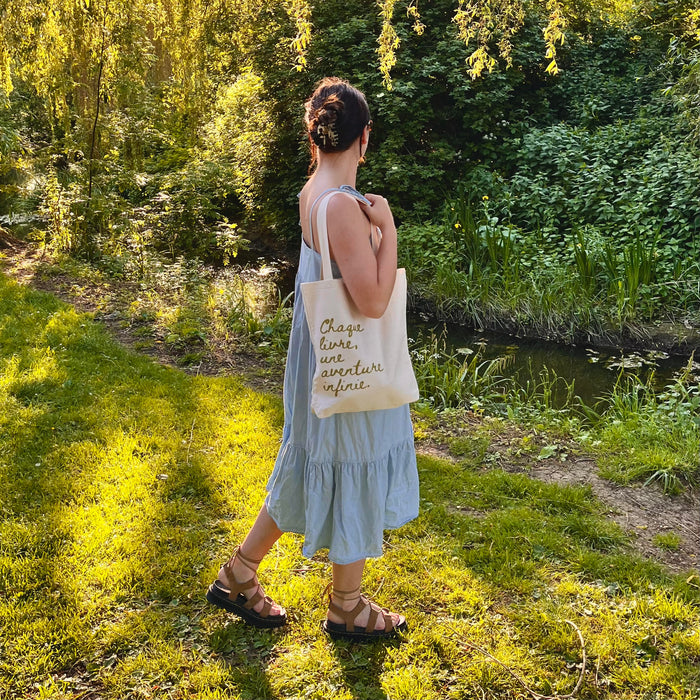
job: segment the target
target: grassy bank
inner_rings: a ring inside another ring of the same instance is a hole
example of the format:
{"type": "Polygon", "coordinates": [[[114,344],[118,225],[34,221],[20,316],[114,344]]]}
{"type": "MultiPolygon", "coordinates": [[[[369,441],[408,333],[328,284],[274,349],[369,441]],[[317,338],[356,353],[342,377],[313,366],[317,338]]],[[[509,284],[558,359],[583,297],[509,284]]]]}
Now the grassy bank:
{"type": "Polygon", "coordinates": [[[486,361],[480,348],[473,352],[471,348],[448,349],[444,338],[433,334],[417,342],[413,354],[413,362],[421,392],[421,403],[437,411],[468,408],[495,417],[507,417],[512,423],[543,428],[552,433],[565,435],[596,455],[602,475],[620,484],[659,482],[666,493],[680,493],[686,486],[696,487],[700,481],[700,367],[692,356],[684,368],[664,388],[655,387],[653,372],[645,381],[635,374],[620,372],[611,390],[593,404],[585,404],[575,392],[575,381],[568,382],[546,367],[520,375],[504,377],[503,373],[509,358],[505,356],[486,361]]]}
{"type": "MultiPolygon", "coordinates": [[[[402,261],[409,271],[410,301],[412,308],[439,320],[524,337],[535,338],[569,344],[583,344],[634,349],[655,349],[688,355],[700,347],[700,291],[697,284],[699,265],[689,259],[681,275],[645,285],[633,276],[640,263],[633,262],[616,277],[605,278],[595,289],[574,262],[572,251],[563,247],[550,255],[537,251],[511,251],[504,262],[498,258],[498,267],[473,267],[466,273],[463,264],[447,258],[443,264],[432,255],[404,253],[402,261]],[[569,256],[573,259],[568,266],[561,262],[569,256]],[[527,268],[523,266],[523,259],[529,260],[527,268]]],[[[425,252],[427,243],[415,230],[408,232],[415,240],[410,243],[425,252]]],[[[501,244],[495,244],[494,255],[503,255],[501,244]]]]}
{"type": "Polygon", "coordinates": [[[251,391],[232,377],[194,377],[159,365],[114,343],[92,320],[46,294],[32,292],[0,276],[0,481],[7,486],[0,497],[0,696],[11,698],[268,698],[395,698],[526,697],[521,681],[540,694],[570,693],[582,672],[581,698],[696,698],[700,643],[697,577],[669,575],[661,566],[632,554],[626,535],[606,518],[588,489],[549,485],[489,467],[478,450],[457,464],[421,456],[422,501],[420,518],[387,538],[385,558],[370,563],[366,588],[383,603],[405,611],[413,627],[403,643],[367,649],[327,642],[318,626],[324,609],[321,593],[330,573],[323,555],[310,562],[301,557],[298,537],[284,536],[261,572],[269,592],[291,609],[291,625],[281,633],[256,632],[206,606],[202,595],[221,561],[250,524],[260,502],[282,428],[280,399],[251,391]],[[579,631],[586,645],[585,668],[579,631]]]}

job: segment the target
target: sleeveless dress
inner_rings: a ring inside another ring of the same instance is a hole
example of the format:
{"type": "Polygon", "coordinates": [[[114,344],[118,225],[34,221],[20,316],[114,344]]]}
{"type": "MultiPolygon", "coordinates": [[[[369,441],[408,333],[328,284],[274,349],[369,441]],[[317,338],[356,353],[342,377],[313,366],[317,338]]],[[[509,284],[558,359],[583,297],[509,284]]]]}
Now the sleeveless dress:
{"type": "MultiPolygon", "coordinates": [[[[337,414],[321,419],[311,412],[310,401],[315,359],[301,296],[300,283],[321,279],[321,255],[307,245],[302,238],[299,266],[295,282],[295,303],[284,380],[284,427],[281,447],[267,485],[266,505],[268,512],[281,531],[304,534],[303,555],[310,558],[320,549],[327,548],[329,561],[342,565],[382,554],[383,530],[397,528],[418,516],[419,491],[412,423],[408,404],[394,409],[337,414]]],[[[333,263],[333,277],[340,277],[337,266],[333,263]]]]}

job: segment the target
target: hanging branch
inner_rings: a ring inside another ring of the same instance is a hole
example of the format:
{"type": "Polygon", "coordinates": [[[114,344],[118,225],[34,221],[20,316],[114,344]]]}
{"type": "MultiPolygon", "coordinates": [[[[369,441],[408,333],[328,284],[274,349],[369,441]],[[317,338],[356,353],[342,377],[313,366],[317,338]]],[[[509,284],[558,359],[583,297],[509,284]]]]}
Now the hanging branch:
{"type": "Polygon", "coordinates": [[[387,90],[392,90],[392,82],[390,73],[396,62],[395,50],[399,47],[400,41],[392,22],[396,0],[378,0],[382,22],[382,28],[380,36],[378,40],[379,45],[377,51],[380,61],[380,71],[383,77],[383,81],[387,90]]]}
{"type": "Polygon", "coordinates": [[[546,50],[545,57],[551,60],[545,70],[551,75],[557,75],[559,71],[556,58],[557,54],[556,47],[557,43],[563,45],[565,38],[564,31],[566,24],[563,9],[558,0],[548,0],[546,8],[549,12],[549,20],[548,24],[543,30],[543,35],[545,40],[546,50]]]}
{"type": "Polygon", "coordinates": [[[104,56],[106,40],[106,25],[108,6],[106,1],[103,16],[103,21],[101,31],[101,42],[99,58],[99,64],[96,91],[95,104],[95,114],[92,128],[88,170],[89,177],[88,188],[88,200],[90,201],[92,197],[93,171],[93,161],[98,122],[100,114],[101,96],[101,88],[104,63],[104,56]]]}
{"type": "Polygon", "coordinates": [[[453,21],[457,25],[458,35],[468,49],[475,39],[476,46],[466,60],[469,67],[468,73],[473,80],[481,77],[484,71],[491,73],[497,66],[497,56],[505,60],[507,68],[512,65],[512,38],[524,24],[525,14],[523,3],[516,0],[459,0],[453,21]],[[497,38],[498,55],[494,56],[489,44],[497,38]]]}
{"type": "Polygon", "coordinates": [[[295,53],[295,67],[297,71],[303,71],[307,65],[307,61],[306,56],[308,47],[310,43],[313,26],[311,21],[312,15],[312,9],[307,0],[292,0],[288,6],[287,11],[290,17],[294,20],[297,34],[291,41],[291,46],[295,53]]]}

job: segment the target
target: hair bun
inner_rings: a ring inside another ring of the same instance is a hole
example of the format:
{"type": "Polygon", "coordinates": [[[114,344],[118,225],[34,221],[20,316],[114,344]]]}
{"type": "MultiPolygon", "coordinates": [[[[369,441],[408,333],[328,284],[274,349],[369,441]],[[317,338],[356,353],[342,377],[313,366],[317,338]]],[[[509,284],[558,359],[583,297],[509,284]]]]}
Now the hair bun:
{"type": "Polygon", "coordinates": [[[363,94],[345,81],[331,77],[322,80],[317,86],[313,94],[305,104],[305,121],[311,141],[323,152],[338,152],[346,150],[360,135],[371,117],[363,94]]]}
{"type": "Polygon", "coordinates": [[[317,114],[320,120],[322,115],[328,117],[331,121],[335,121],[343,110],[344,104],[338,95],[332,94],[326,98],[318,109],[317,114]]]}

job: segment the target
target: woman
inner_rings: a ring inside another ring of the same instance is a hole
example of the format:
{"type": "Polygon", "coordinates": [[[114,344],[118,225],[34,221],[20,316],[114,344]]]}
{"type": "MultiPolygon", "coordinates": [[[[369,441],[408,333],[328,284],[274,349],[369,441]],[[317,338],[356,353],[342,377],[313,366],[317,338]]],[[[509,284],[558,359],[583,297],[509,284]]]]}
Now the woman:
{"type": "Polygon", "coordinates": [[[277,627],[286,623],[286,611],[264,595],[256,575],[259,563],[284,531],[304,534],[303,554],[310,558],[320,548],[328,548],[328,558],[333,564],[332,592],[324,628],[330,636],[362,640],[389,637],[408,628],[404,616],[384,610],[360,594],[365,558],[382,556],[383,529],[395,529],[418,515],[418,480],[412,428],[408,404],[394,409],[338,414],[320,420],[309,409],[315,361],[300,292],[300,283],[321,279],[321,259],[318,250],[318,203],[325,197],[330,197],[327,210],[328,239],[336,277],[340,276],[359,310],[369,317],[381,317],[389,301],[395,280],[397,261],[397,234],[389,204],[382,196],[368,194],[364,204],[350,194],[336,192],[342,186],[355,188],[357,168],[367,148],[371,129],[370,113],[363,94],[343,80],[328,77],[320,82],[307,102],[305,118],[315,169],[298,197],[303,240],[296,282],[294,314],[284,382],[285,420],[283,442],[267,487],[268,495],[251,530],[210,587],[206,597],[214,604],[237,614],[256,627],[277,627]]]}

